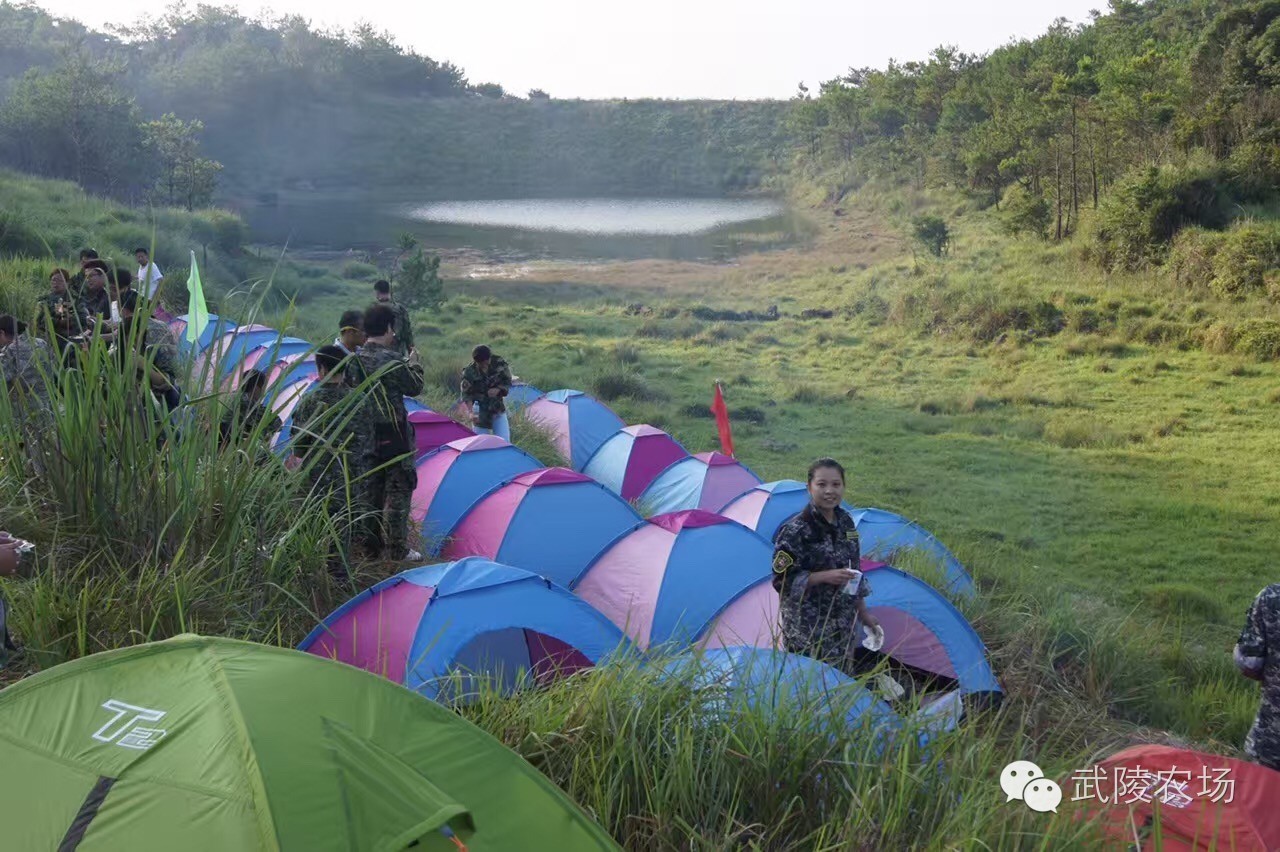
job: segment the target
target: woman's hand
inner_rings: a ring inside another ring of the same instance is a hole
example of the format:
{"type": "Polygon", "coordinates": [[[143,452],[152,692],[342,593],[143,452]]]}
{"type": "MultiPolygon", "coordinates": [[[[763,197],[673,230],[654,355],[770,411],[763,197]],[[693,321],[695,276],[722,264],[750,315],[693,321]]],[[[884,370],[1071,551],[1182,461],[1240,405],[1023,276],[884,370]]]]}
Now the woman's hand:
{"type": "Polygon", "coordinates": [[[863,626],[869,631],[874,631],[881,627],[879,620],[864,609],[860,616],[863,626]]]}
{"type": "Polygon", "coordinates": [[[810,573],[809,583],[815,583],[841,586],[854,579],[857,574],[854,570],[845,568],[839,568],[815,572],[810,573]]]}

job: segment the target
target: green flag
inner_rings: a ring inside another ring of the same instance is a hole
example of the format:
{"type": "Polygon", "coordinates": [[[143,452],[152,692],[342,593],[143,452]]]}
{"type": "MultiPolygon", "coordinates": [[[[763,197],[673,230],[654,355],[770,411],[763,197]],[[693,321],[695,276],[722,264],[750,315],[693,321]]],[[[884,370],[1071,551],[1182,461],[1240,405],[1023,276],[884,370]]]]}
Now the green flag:
{"type": "Polygon", "coordinates": [[[187,342],[194,344],[198,342],[199,338],[209,321],[208,311],[203,293],[201,280],[194,251],[191,251],[191,263],[187,286],[189,294],[189,302],[185,338],[187,342]]]}

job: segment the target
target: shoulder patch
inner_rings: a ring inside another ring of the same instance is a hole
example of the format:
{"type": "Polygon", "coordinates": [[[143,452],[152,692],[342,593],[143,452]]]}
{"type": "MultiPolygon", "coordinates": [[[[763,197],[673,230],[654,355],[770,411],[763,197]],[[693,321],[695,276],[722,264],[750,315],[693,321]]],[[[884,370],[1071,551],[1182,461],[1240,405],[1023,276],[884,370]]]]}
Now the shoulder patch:
{"type": "Polygon", "coordinates": [[[773,562],[773,571],[780,574],[785,572],[796,563],[794,559],[787,551],[779,550],[775,555],[773,562]]]}
{"type": "Polygon", "coordinates": [[[856,528],[849,528],[845,533],[845,540],[850,541],[858,539],[858,534],[856,528]]]}

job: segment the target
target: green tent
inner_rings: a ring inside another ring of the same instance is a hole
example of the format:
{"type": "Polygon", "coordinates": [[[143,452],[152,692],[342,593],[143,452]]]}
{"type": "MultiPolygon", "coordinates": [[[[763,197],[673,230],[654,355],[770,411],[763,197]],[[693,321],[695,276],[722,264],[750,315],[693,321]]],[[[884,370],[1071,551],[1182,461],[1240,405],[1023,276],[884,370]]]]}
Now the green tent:
{"type": "Polygon", "coordinates": [[[309,654],[227,639],[184,636],[166,641],[98,654],[53,668],[0,691],[0,849],[159,852],[207,850],[450,850],[521,850],[525,852],[618,849],[606,833],[524,760],[448,709],[375,675],[309,654]]]}

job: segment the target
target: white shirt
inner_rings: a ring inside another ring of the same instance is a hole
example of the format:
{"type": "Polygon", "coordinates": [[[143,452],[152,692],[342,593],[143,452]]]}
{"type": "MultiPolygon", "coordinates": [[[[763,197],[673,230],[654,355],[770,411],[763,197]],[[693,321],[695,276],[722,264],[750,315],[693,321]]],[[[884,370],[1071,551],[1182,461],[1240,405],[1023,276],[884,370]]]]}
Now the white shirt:
{"type": "Polygon", "coordinates": [[[162,280],[163,276],[158,266],[152,261],[146,266],[139,266],[135,276],[136,280],[147,284],[147,298],[150,299],[154,297],[160,281],[162,280]],[[148,266],[150,270],[150,276],[148,280],[148,266]]]}

